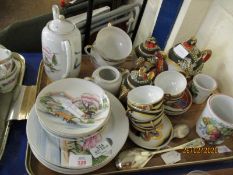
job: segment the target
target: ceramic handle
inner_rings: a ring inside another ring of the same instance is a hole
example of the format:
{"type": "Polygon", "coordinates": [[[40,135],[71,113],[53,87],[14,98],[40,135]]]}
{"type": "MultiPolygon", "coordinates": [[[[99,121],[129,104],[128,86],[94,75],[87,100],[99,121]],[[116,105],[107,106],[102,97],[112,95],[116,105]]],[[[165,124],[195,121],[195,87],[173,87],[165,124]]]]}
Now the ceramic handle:
{"type": "Polygon", "coordinates": [[[92,45],[88,45],[84,47],[84,50],[87,55],[92,56],[89,50],[90,49],[92,49],[92,45]]]}
{"type": "Polygon", "coordinates": [[[54,21],[55,19],[59,19],[59,16],[60,14],[58,5],[53,5],[52,8],[53,17],[54,21]]]}
{"type": "Polygon", "coordinates": [[[85,77],[84,79],[89,81],[94,82],[94,78],[92,77],[85,77]]]}
{"type": "Polygon", "coordinates": [[[66,40],[67,41],[62,41],[63,46],[64,44],[66,54],[67,62],[66,70],[64,75],[61,77],[64,78],[68,77],[70,72],[71,72],[72,66],[72,51],[71,47],[70,42],[66,40]]]}
{"type": "Polygon", "coordinates": [[[201,52],[201,57],[203,62],[209,61],[208,60],[211,56],[212,55],[212,51],[208,49],[209,50],[205,50],[201,52]]]}

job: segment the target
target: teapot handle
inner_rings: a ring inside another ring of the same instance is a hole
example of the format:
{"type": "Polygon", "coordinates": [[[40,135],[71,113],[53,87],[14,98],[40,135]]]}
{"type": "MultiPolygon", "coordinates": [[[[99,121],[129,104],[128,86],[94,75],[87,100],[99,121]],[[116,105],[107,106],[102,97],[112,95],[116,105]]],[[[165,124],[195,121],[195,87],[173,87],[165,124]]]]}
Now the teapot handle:
{"type": "Polygon", "coordinates": [[[89,50],[90,49],[94,48],[93,47],[92,45],[86,45],[84,48],[85,53],[90,56],[92,56],[89,50]]]}
{"type": "Polygon", "coordinates": [[[212,51],[208,49],[201,52],[201,58],[203,62],[209,61],[208,60],[211,56],[212,55],[212,51]]]}
{"type": "Polygon", "coordinates": [[[72,66],[72,51],[70,43],[67,39],[66,41],[62,41],[62,43],[64,46],[66,54],[67,62],[66,70],[64,75],[61,77],[64,78],[68,77],[70,72],[71,72],[72,66]]]}

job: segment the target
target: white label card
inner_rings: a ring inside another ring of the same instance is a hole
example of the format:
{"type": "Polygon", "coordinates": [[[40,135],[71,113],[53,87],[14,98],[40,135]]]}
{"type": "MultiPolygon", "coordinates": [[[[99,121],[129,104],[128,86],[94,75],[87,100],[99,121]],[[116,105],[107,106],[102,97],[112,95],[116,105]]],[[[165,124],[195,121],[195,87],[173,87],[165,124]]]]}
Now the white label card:
{"type": "Polygon", "coordinates": [[[70,151],[69,160],[69,167],[88,167],[92,166],[92,156],[90,155],[78,155],[74,154],[71,152],[70,151]]]}
{"type": "Polygon", "coordinates": [[[61,98],[57,97],[57,98],[60,102],[64,108],[77,117],[84,115],[84,113],[76,106],[71,102],[71,100],[63,98],[63,97],[61,98]]]}
{"type": "Polygon", "coordinates": [[[96,145],[94,148],[90,149],[90,151],[94,158],[97,158],[101,156],[102,155],[106,155],[106,153],[110,152],[112,149],[111,145],[110,145],[106,140],[96,145]]]}
{"type": "Polygon", "coordinates": [[[165,163],[165,164],[169,165],[167,164],[173,164],[181,160],[181,154],[179,152],[175,151],[171,151],[166,153],[165,153],[161,155],[161,157],[165,163]]]}
{"type": "Polygon", "coordinates": [[[173,49],[173,50],[176,54],[177,55],[183,59],[190,53],[180,44],[174,48],[173,49]]]}
{"type": "Polygon", "coordinates": [[[226,146],[224,145],[221,146],[217,146],[218,152],[219,153],[231,152],[233,151],[226,146]]]}

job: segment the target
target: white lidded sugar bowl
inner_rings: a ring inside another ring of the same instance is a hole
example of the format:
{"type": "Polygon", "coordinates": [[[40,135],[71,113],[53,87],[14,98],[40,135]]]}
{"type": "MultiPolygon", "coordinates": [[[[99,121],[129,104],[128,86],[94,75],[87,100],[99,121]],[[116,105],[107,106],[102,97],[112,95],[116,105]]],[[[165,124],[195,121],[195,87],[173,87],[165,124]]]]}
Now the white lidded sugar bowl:
{"type": "Polygon", "coordinates": [[[80,71],[81,57],[81,34],[78,28],[73,24],[64,18],[64,16],[59,14],[59,9],[57,5],[53,5],[52,9],[53,13],[53,20],[49,21],[42,31],[42,46],[43,60],[45,68],[46,73],[51,80],[57,80],[68,77],[77,77],[80,71]]]}

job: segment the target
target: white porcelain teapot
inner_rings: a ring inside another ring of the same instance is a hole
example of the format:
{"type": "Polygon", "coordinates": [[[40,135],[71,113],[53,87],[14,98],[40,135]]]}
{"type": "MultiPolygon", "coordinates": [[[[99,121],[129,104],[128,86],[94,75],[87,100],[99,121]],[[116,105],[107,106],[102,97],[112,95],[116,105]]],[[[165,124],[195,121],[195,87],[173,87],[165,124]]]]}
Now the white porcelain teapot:
{"type": "Polygon", "coordinates": [[[46,73],[51,80],[57,80],[68,77],[77,77],[80,71],[81,57],[81,34],[74,24],[65,19],[63,15],[60,15],[58,6],[54,4],[52,8],[53,16],[53,20],[48,22],[44,28],[42,32],[42,51],[45,68],[46,73]]]}

